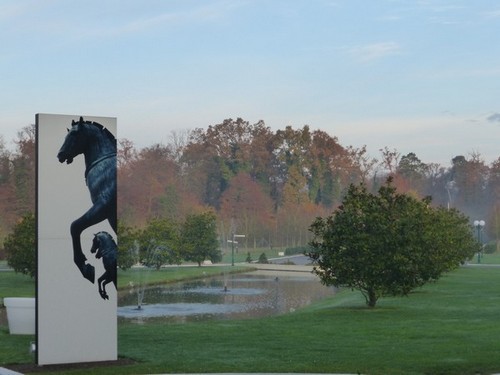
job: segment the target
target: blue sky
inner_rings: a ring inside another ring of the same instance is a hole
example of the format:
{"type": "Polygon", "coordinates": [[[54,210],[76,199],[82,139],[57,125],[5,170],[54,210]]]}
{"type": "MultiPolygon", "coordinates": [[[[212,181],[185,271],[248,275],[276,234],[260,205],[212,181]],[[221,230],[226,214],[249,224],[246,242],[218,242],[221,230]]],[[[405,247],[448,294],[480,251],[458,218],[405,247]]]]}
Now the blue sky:
{"type": "Polygon", "coordinates": [[[298,129],[306,124],[337,137],[342,145],[367,146],[371,156],[378,157],[380,148],[396,149],[403,155],[414,151],[423,162],[436,162],[448,167],[453,156],[479,152],[488,164],[500,155],[500,2],[493,0],[405,0],[140,0],[0,0],[0,132],[6,141],[13,139],[19,129],[34,122],[35,113],[79,114],[118,117],[119,138],[128,138],[141,147],[168,140],[172,132],[220,123],[227,118],[241,117],[251,123],[263,120],[274,130],[290,125],[298,129]]]}

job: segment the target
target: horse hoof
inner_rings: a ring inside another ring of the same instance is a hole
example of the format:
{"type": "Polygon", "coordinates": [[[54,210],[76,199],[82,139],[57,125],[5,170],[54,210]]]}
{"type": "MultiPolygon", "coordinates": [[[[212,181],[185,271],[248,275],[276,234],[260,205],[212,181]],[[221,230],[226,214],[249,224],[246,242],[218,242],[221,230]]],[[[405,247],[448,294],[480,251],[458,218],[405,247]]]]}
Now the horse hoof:
{"type": "Polygon", "coordinates": [[[96,282],[95,281],[95,270],[93,266],[89,264],[86,264],[84,267],[83,271],[82,269],[83,276],[87,279],[92,283],[96,282]]]}

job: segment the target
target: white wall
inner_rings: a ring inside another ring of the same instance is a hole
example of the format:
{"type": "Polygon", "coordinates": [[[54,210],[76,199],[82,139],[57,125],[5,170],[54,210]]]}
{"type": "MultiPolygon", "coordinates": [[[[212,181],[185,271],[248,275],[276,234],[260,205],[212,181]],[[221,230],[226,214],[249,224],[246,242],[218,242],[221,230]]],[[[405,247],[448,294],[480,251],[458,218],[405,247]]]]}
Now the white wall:
{"type": "MultiPolygon", "coordinates": [[[[82,155],[76,157],[72,164],[60,164],[56,156],[63,142],[72,120],[77,121],[81,116],[38,114],[36,120],[38,139],[38,184],[37,195],[38,243],[37,318],[37,356],[39,365],[50,364],[117,360],[117,322],[116,313],[117,299],[115,287],[111,282],[106,288],[110,300],[103,300],[98,293],[97,279],[104,271],[101,260],[97,260],[90,250],[94,234],[101,230],[107,231],[116,239],[114,232],[106,221],[87,229],[81,236],[82,247],[88,263],[95,266],[96,280],[94,284],[83,277],[73,261],[73,251],[69,225],[91,207],[90,195],[84,180],[85,163],[82,155]]],[[[116,118],[83,116],[85,120],[98,122],[107,128],[116,136],[117,127],[116,118]]]]}

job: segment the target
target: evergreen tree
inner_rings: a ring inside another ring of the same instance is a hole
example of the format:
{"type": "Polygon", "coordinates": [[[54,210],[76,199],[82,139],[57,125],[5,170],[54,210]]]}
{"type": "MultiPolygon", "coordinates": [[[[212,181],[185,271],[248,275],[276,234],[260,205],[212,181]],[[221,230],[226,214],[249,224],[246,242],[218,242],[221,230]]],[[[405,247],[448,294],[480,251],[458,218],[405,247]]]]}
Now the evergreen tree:
{"type": "Polygon", "coordinates": [[[479,248],[468,219],[457,211],[430,207],[430,198],[419,200],[408,195],[397,193],[390,177],[386,184],[379,189],[378,194],[368,193],[364,185],[351,185],[340,207],[328,218],[317,218],[309,228],[316,237],[311,243],[313,250],[308,254],[317,264],[314,270],[324,284],[339,287],[348,287],[361,291],[365,298],[368,306],[373,307],[381,296],[404,296],[428,282],[437,280],[442,274],[455,268],[475,254],[479,248]]]}
{"type": "Polygon", "coordinates": [[[36,276],[36,256],[35,233],[35,217],[32,213],[28,213],[16,224],[12,232],[7,237],[4,242],[4,248],[6,252],[8,265],[13,268],[16,272],[29,275],[33,278],[36,276]]]}

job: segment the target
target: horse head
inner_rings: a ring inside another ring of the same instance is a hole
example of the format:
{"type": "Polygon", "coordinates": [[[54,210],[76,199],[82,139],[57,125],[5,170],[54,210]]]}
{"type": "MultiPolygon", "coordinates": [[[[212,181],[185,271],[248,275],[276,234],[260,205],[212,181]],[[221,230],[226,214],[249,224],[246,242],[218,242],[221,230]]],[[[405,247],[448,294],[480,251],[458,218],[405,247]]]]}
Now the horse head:
{"type": "Polygon", "coordinates": [[[96,253],[96,258],[99,259],[102,257],[102,238],[105,233],[106,232],[100,232],[96,234],[95,233],[93,240],[92,246],[90,250],[92,254],[93,253],[96,253]]]}
{"type": "Polygon", "coordinates": [[[85,137],[81,137],[84,132],[84,121],[82,116],[78,122],[72,120],[71,130],[69,128],[63,144],[58,152],[57,157],[60,163],[64,163],[66,161],[67,164],[71,164],[75,156],[76,156],[84,152],[85,141],[85,137]]]}
{"type": "Polygon", "coordinates": [[[106,255],[109,251],[111,249],[116,246],[114,243],[113,237],[106,231],[102,231],[95,234],[94,235],[93,241],[91,249],[90,248],[91,253],[96,253],[96,258],[99,259],[106,255]]]}

